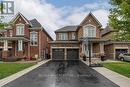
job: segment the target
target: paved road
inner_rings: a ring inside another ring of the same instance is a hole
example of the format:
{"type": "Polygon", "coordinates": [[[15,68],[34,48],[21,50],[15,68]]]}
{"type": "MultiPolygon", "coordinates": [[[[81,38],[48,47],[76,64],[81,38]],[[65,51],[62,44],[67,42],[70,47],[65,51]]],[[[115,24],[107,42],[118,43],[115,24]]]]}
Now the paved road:
{"type": "Polygon", "coordinates": [[[98,73],[94,70],[90,68],[86,65],[83,63],[79,61],[72,62],[72,61],[67,62],[59,61],[61,62],[55,61],[51,61],[37,68],[25,75],[9,83],[2,87],[120,87],[118,86],[110,81],[111,80],[106,79],[105,77],[98,73]]]}

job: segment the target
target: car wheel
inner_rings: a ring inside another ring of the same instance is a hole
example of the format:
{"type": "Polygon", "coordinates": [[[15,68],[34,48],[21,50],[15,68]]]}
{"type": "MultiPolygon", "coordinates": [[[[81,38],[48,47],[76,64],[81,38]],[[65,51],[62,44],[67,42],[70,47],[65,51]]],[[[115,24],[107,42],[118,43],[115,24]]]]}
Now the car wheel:
{"type": "Polygon", "coordinates": [[[122,57],[119,59],[122,61],[124,61],[124,58],[122,57]]]}

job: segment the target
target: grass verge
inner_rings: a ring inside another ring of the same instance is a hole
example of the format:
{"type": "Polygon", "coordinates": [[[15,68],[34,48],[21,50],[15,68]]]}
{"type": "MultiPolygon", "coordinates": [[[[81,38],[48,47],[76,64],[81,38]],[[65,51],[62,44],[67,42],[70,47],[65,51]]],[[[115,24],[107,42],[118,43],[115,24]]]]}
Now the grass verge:
{"type": "Polygon", "coordinates": [[[0,63],[0,79],[2,79],[15,73],[17,73],[17,72],[29,67],[35,64],[33,63],[0,63]]]}
{"type": "Polygon", "coordinates": [[[130,62],[112,62],[110,63],[103,63],[103,66],[107,68],[120,74],[130,78],[130,62]]]}

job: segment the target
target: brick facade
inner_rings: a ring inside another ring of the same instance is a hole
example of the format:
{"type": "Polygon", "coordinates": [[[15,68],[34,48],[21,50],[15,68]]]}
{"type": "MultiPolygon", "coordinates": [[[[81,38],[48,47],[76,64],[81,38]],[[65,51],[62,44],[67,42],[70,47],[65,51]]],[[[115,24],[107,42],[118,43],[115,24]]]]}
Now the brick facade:
{"type": "Polygon", "coordinates": [[[26,19],[21,13],[18,13],[11,22],[11,26],[9,28],[5,29],[4,33],[3,34],[0,39],[0,47],[3,47],[2,54],[2,58],[14,57],[18,57],[22,58],[25,57],[29,59],[35,57],[37,54],[38,58],[45,58],[48,56],[45,56],[50,54],[50,46],[49,42],[53,40],[50,36],[41,25],[36,19],[30,20],[26,19]],[[36,46],[32,46],[30,41],[30,32],[36,32],[37,36],[37,44],[36,46]],[[17,35],[16,32],[16,28],[18,24],[20,24],[24,25],[24,35],[17,35]],[[22,43],[22,48],[19,48],[23,50],[18,50],[18,42],[19,40],[23,41],[20,44],[22,43]],[[8,41],[7,42],[7,51],[4,51],[5,47],[4,49],[4,44],[6,45],[3,41],[4,40],[8,41]],[[43,50],[47,50],[45,52],[46,55],[43,55],[43,50]],[[8,53],[9,52],[11,53],[8,53]]]}

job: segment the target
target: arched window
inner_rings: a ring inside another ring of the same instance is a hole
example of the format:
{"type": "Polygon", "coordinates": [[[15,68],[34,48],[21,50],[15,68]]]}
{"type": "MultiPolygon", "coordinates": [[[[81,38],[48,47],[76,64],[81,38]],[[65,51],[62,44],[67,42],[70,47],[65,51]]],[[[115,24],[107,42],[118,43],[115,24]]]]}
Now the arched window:
{"type": "Polygon", "coordinates": [[[95,27],[91,25],[87,26],[85,26],[84,29],[84,37],[96,37],[96,27],[95,27]]]}

